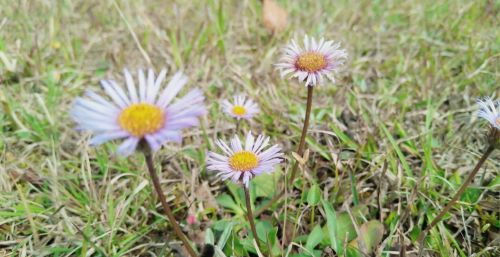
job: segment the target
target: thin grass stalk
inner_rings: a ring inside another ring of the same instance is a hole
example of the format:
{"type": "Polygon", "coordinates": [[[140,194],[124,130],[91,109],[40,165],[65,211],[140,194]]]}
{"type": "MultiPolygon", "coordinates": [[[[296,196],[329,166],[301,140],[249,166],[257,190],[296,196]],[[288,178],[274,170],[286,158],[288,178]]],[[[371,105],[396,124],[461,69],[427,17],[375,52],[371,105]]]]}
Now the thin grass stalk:
{"type": "Polygon", "coordinates": [[[183,242],[185,248],[188,252],[191,257],[196,257],[198,256],[192,247],[187,238],[182,231],[175,218],[170,207],[167,202],[165,197],[162,191],[158,176],[155,171],[152,155],[148,147],[148,149],[143,150],[144,155],[148,170],[150,174],[153,184],[155,190],[161,203],[165,213],[170,222],[170,224],[173,228],[175,233],[179,239],[183,242]]]}
{"type": "Polygon", "coordinates": [[[483,165],[487,159],[494,150],[496,148],[490,144],[476,165],[471,173],[466,180],[445,207],[441,211],[432,221],[422,232],[419,237],[417,241],[419,245],[419,252],[418,256],[422,256],[424,247],[423,242],[427,234],[443,217],[453,206],[456,202],[462,195],[477,173],[483,165]]]}

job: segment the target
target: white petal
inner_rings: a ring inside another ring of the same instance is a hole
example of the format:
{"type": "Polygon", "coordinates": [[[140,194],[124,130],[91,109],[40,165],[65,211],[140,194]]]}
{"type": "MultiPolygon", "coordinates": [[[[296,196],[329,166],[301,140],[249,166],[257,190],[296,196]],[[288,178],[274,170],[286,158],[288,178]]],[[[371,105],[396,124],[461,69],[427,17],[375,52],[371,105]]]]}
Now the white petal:
{"type": "Polygon", "coordinates": [[[131,137],[126,140],[118,147],[117,152],[119,154],[126,157],[127,156],[128,156],[134,152],[138,144],[139,140],[140,139],[135,137],[131,137]]]}
{"type": "Polygon", "coordinates": [[[99,145],[105,142],[116,139],[123,138],[129,136],[129,133],[125,131],[121,130],[117,130],[117,131],[108,132],[94,136],[89,142],[90,145],[99,145]]]}
{"type": "Polygon", "coordinates": [[[142,102],[146,102],[146,81],[144,73],[142,69],[140,69],[138,70],[139,84],[139,101],[142,102]]]}
{"type": "Polygon", "coordinates": [[[128,91],[131,99],[132,104],[133,103],[138,103],[139,101],[137,94],[137,90],[133,80],[132,76],[128,70],[126,69],[124,69],[124,73],[128,91]]]}
{"type": "Polygon", "coordinates": [[[160,108],[165,108],[183,87],[187,82],[188,78],[180,72],[177,72],[168,84],[167,86],[162,93],[159,98],[157,104],[160,108]]]}
{"type": "Polygon", "coordinates": [[[249,131],[246,138],[245,146],[245,150],[247,151],[251,151],[253,147],[254,142],[254,138],[251,132],[249,131]]]}

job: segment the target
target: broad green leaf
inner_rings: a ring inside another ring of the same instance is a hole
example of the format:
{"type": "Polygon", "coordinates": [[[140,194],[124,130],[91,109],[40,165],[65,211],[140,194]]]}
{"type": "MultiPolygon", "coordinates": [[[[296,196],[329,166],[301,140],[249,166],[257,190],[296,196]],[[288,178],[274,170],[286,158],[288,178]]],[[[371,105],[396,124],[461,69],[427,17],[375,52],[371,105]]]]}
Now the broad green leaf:
{"type": "Polygon", "coordinates": [[[323,239],[324,235],[323,236],[323,232],[319,224],[317,224],[308,236],[306,244],[306,248],[312,251],[323,239]]]}
{"type": "Polygon", "coordinates": [[[276,182],[278,181],[280,174],[280,172],[272,172],[274,173],[267,174],[263,174],[254,178],[251,183],[254,185],[256,192],[256,196],[259,197],[271,197],[275,194],[277,186],[276,182]]]}
{"type": "Polygon", "coordinates": [[[209,244],[214,245],[215,243],[215,237],[212,230],[209,228],[208,228],[205,233],[205,244],[209,244]]]}
{"type": "Polygon", "coordinates": [[[318,185],[316,184],[314,184],[308,192],[307,201],[310,206],[316,206],[319,202],[321,198],[321,191],[318,185]]]}
{"type": "Polygon", "coordinates": [[[239,214],[243,214],[245,213],[243,209],[238,205],[234,202],[233,198],[227,194],[220,194],[216,199],[217,203],[226,208],[231,209],[234,213],[239,214]]]}

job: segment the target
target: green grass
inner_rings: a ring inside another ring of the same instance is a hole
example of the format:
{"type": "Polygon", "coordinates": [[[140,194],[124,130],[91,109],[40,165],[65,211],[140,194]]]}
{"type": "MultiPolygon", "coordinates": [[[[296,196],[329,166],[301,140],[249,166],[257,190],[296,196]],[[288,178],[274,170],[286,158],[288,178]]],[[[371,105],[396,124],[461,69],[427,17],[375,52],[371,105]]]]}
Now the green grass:
{"type": "MultiPolygon", "coordinates": [[[[89,88],[99,90],[98,80],[111,77],[122,81],[122,68],[153,67],[157,71],[166,66],[171,76],[175,70],[184,70],[190,78],[189,87],[197,86],[204,90],[209,113],[200,128],[188,130],[182,145],[169,144],[156,154],[157,167],[162,167],[162,183],[176,214],[194,244],[213,242],[228,256],[245,256],[254,250],[245,216],[243,191],[235,185],[219,181],[205,169],[205,151],[214,149],[213,139],[231,135],[234,122],[220,111],[220,100],[242,92],[257,100],[263,112],[243,129],[267,134],[286,151],[287,161],[274,176],[261,178],[251,188],[255,208],[262,206],[284,182],[283,175],[291,166],[305,111],[306,89],[294,81],[282,80],[273,66],[288,39],[306,34],[339,40],[349,53],[349,61],[336,83],[318,88],[315,92],[308,144],[310,151],[308,163],[295,184],[295,197],[287,196],[286,203],[265,211],[256,222],[260,238],[267,238],[275,256],[308,256],[343,248],[334,238],[346,238],[344,230],[364,229],[364,224],[381,216],[385,232],[373,251],[378,255],[398,254],[404,237],[408,255],[416,251],[415,241],[420,231],[451,198],[484,150],[486,127],[475,118],[475,98],[500,94],[498,83],[500,39],[498,24],[499,2],[488,1],[278,1],[289,13],[287,31],[271,37],[260,23],[261,1],[117,1],[14,1],[0,0],[0,199],[0,256],[154,256],[170,256],[180,249],[166,219],[158,210],[143,160],[139,154],[126,159],[114,156],[115,142],[94,149],[87,146],[88,136],[77,132],[67,112],[74,98],[89,88]],[[308,201],[308,191],[314,185],[319,185],[321,201],[308,201]],[[185,219],[188,214],[198,215],[197,225],[187,225],[185,219]],[[376,190],[380,187],[383,210],[378,209],[376,190]],[[399,220],[407,209],[409,217],[403,224],[399,220]],[[388,166],[385,176],[380,178],[385,160],[388,166]],[[352,228],[348,210],[357,222],[352,228]],[[281,227],[286,218],[288,227],[281,227]]],[[[497,238],[500,229],[499,212],[500,161],[498,151],[491,157],[461,200],[427,238],[426,247],[432,256],[496,256],[500,250],[497,238]]]]}

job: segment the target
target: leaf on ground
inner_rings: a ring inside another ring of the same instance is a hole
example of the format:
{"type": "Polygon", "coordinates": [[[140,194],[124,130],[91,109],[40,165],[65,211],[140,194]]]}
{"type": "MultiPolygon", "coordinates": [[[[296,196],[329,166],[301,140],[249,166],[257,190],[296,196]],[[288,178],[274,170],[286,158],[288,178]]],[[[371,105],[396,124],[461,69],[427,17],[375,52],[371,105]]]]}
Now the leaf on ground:
{"type": "Polygon", "coordinates": [[[44,181],[44,179],[37,174],[37,173],[30,169],[28,169],[24,171],[19,171],[13,170],[9,171],[9,174],[14,181],[22,181],[30,183],[35,186],[39,186],[43,185],[44,181]]]}
{"type": "MultiPolygon", "coordinates": [[[[356,238],[357,234],[352,220],[347,212],[336,213],[331,205],[325,201],[323,201],[323,208],[324,208],[327,221],[327,225],[323,229],[327,231],[328,236],[325,241],[325,244],[330,244],[330,246],[338,255],[342,255],[344,251],[343,247],[345,242],[348,242],[356,238]]],[[[368,214],[368,208],[363,205],[358,205],[352,209],[352,214],[357,221],[362,217],[368,214]]]]}
{"type": "Polygon", "coordinates": [[[377,220],[371,220],[364,224],[360,228],[360,235],[354,240],[350,242],[348,247],[347,254],[349,256],[362,256],[369,255],[373,252],[377,245],[379,245],[383,238],[384,230],[384,225],[377,220]],[[360,244],[361,242],[368,252],[363,254],[360,250],[360,244]]]}
{"type": "Polygon", "coordinates": [[[273,33],[277,33],[282,31],[285,29],[287,22],[287,15],[286,11],[273,1],[271,0],[263,0],[262,16],[264,27],[273,33]]]}

